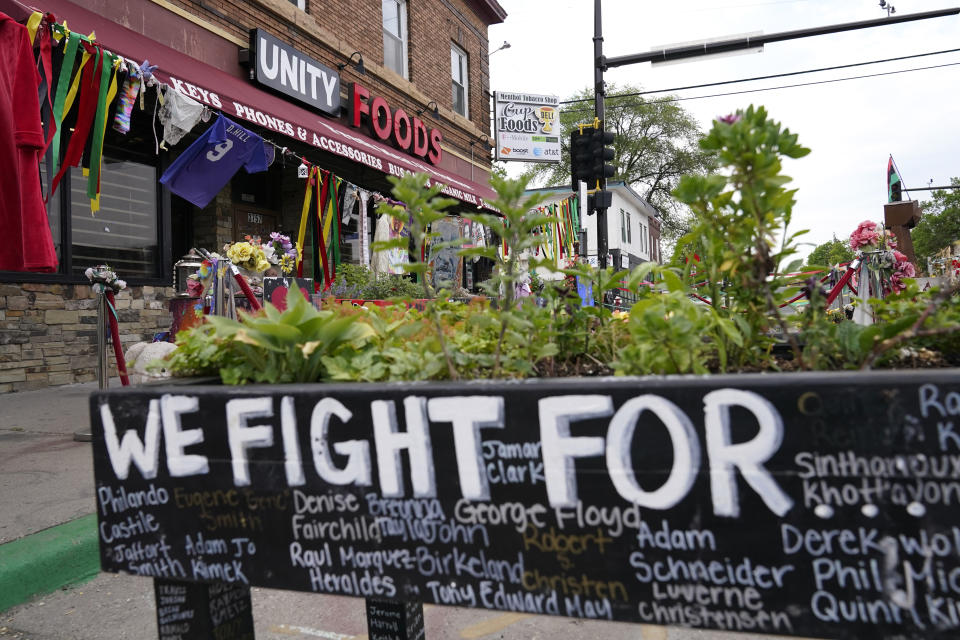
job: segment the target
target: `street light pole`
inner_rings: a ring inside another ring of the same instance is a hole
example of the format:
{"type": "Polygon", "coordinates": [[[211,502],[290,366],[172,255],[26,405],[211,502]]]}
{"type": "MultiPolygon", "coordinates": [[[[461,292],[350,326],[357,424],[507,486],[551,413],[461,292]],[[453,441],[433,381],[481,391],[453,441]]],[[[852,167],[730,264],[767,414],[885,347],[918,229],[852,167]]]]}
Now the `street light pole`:
{"type": "MultiPolygon", "coordinates": [[[[837,33],[955,15],[960,14],[960,7],[950,8],[860,21],[753,36],[744,36],[722,41],[715,41],[647,52],[613,57],[605,59],[598,59],[597,63],[605,69],[647,62],[665,62],[754,48],[772,43],[796,39],[837,33]]],[[[596,0],[598,8],[600,0],[596,0]]]]}
{"type": "MultiPolygon", "coordinates": [[[[594,0],[595,8],[594,33],[595,85],[595,115],[599,122],[599,131],[604,131],[605,106],[604,68],[601,5],[601,0],[594,0]]],[[[606,207],[600,206],[597,210],[597,238],[599,267],[604,270],[607,266],[608,245],[607,214],[606,207]]],[[[603,190],[605,186],[605,179],[602,175],[597,186],[598,192],[603,190]]]]}

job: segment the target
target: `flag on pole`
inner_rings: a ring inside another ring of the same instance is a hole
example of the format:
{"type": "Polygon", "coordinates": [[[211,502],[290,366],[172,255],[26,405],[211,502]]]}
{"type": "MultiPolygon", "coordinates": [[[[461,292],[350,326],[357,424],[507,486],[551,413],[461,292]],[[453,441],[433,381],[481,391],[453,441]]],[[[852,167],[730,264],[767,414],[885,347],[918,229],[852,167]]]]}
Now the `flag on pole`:
{"type": "Polygon", "coordinates": [[[888,202],[899,202],[902,200],[901,191],[901,179],[896,169],[891,154],[888,161],[887,175],[888,193],[888,202]]]}

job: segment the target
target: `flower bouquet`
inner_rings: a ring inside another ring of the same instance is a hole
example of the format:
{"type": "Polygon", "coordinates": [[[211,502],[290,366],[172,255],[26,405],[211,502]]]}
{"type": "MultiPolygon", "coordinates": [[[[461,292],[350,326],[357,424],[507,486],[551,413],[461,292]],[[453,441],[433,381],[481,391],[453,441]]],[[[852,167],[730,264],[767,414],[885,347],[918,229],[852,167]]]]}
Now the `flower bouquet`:
{"type": "Polygon", "coordinates": [[[127,373],[120,340],[115,298],[115,294],[126,288],[126,282],[118,277],[114,271],[106,263],[87,268],[84,273],[90,282],[93,292],[104,297],[110,312],[105,314],[106,328],[109,332],[113,346],[119,375],[123,386],[129,386],[129,378],[127,373]]]}
{"type": "Polygon", "coordinates": [[[868,292],[877,297],[881,297],[902,291],[906,288],[903,278],[912,278],[916,276],[915,268],[905,255],[897,250],[897,240],[891,231],[885,229],[877,223],[868,220],[860,223],[855,231],[851,234],[849,244],[852,250],[857,253],[862,265],[867,268],[872,276],[866,284],[873,290],[868,292]]]}
{"type": "Polygon", "coordinates": [[[268,241],[262,242],[259,236],[246,235],[244,241],[225,245],[224,252],[234,265],[250,273],[262,275],[273,268],[283,274],[289,274],[293,271],[300,250],[292,243],[290,237],[277,232],[272,232],[268,241]]]}
{"type": "Polygon", "coordinates": [[[104,293],[109,288],[114,294],[126,288],[126,282],[118,277],[116,273],[107,264],[103,264],[87,268],[84,273],[87,278],[91,281],[91,287],[94,292],[99,294],[104,293]]]}

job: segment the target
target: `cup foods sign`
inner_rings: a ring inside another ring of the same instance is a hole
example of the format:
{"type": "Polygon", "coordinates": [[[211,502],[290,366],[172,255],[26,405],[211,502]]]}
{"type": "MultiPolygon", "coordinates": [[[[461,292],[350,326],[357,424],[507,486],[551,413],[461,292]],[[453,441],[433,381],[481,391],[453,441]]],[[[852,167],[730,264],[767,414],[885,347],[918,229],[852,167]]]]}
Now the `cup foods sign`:
{"type": "Polygon", "coordinates": [[[561,156],[559,109],[558,97],[497,91],[495,95],[495,111],[496,159],[539,162],[560,162],[561,156]]]}

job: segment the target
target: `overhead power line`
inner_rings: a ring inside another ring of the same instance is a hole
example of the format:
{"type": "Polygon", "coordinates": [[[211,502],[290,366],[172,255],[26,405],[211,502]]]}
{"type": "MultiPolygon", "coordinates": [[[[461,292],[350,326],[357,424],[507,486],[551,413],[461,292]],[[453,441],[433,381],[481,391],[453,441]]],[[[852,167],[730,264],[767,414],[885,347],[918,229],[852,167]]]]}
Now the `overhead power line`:
{"type": "MultiPolygon", "coordinates": [[[[960,48],[950,49],[890,58],[811,69],[745,78],[663,89],[641,91],[606,96],[608,100],[626,97],[632,97],[660,93],[667,93],[690,89],[718,86],[761,80],[772,79],[856,67],[930,56],[958,52],[960,48]]],[[[585,102],[593,103],[593,98],[586,98],[561,101],[560,104],[571,104],[585,102]]]]}
{"type": "MultiPolygon", "coordinates": [[[[662,102],[675,102],[753,93],[759,92],[818,85],[861,79],[886,76],[925,70],[956,66],[960,65],[960,61],[945,64],[922,67],[849,77],[769,87],[722,93],[685,97],[667,97],[657,101],[662,102]]],[[[588,109],[566,109],[563,113],[593,113],[588,109]]],[[[608,107],[612,109],[625,108],[630,105],[621,105],[613,104],[608,107]]]]}

